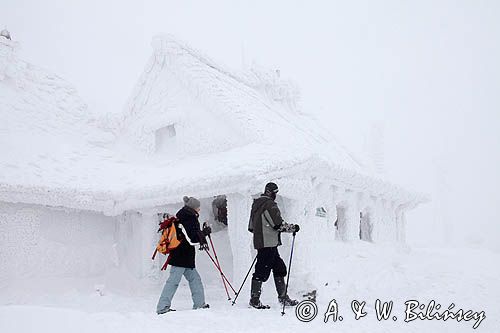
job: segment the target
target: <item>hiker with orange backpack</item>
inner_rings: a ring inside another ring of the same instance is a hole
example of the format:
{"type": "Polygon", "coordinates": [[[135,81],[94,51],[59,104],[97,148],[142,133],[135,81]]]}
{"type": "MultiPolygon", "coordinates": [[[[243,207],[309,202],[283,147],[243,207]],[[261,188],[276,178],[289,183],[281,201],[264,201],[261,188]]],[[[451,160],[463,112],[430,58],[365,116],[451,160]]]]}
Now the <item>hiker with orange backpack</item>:
{"type": "Polygon", "coordinates": [[[170,251],[167,264],[171,266],[170,274],[165,284],[157,305],[157,314],[163,314],[172,311],[176,311],[171,308],[171,303],[180,281],[183,275],[188,280],[193,302],[193,309],[209,308],[209,306],[205,301],[204,289],[201,278],[195,267],[195,247],[190,243],[200,243],[200,250],[205,250],[209,248],[205,237],[211,233],[211,229],[208,225],[201,230],[199,221],[200,201],[193,197],[189,197],[185,196],[183,199],[185,206],[177,212],[174,224],[176,231],[176,238],[180,242],[175,248],[170,251]]]}

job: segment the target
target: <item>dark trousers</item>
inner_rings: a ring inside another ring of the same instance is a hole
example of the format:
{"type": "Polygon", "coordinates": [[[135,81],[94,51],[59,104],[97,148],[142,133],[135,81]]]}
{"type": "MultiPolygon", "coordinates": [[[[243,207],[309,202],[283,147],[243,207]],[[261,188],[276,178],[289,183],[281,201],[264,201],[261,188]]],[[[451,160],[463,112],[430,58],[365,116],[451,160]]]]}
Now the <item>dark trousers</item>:
{"type": "Polygon", "coordinates": [[[269,277],[272,269],[274,277],[284,277],[287,273],[287,269],[285,264],[279,254],[277,247],[270,247],[258,249],[257,260],[255,267],[255,271],[253,274],[253,280],[261,281],[263,282],[267,281],[269,277]]]}

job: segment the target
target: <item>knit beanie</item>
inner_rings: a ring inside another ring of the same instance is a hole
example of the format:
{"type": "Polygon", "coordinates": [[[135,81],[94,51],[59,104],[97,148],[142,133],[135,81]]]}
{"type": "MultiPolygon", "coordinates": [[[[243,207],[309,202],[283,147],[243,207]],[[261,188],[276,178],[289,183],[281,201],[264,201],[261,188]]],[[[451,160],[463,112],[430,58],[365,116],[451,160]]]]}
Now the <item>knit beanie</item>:
{"type": "Polygon", "coordinates": [[[266,194],[274,194],[278,193],[278,187],[275,183],[271,182],[270,182],[266,184],[264,192],[266,194]]]}
{"type": "Polygon", "coordinates": [[[184,196],[183,199],[185,206],[189,207],[195,210],[199,208],[200,208],[201,204],[199,200],[193,197],[184,196]]]}

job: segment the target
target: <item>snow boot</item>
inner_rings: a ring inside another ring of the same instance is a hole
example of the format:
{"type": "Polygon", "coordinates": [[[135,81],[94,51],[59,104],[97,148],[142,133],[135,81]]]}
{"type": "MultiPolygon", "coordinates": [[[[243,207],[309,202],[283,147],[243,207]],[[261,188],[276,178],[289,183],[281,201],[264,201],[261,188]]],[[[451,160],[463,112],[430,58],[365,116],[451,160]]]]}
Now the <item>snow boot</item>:
{"type": "Polygon", "coordinates": [[[170,312],[174,312],[177,310],[169,308],[168,309],[164,309],[156,313],[159,315],[164,314],[170,312]]]}
{"type": "Polygon", "coordinates": [[[269,309],[270,307],[269,305],[265,305],[261,303],[260,299],[262,282],[252,279],[251,284],[251,298],[249,304],[251,306],[254,308],[259,309],[269,309]]]}
{"type": "Polygon", "coordinates": [[[274,280],[275,284],[279,302],[283,305],[288,306],[294,306],[298,304],[298,300],[292,300],[286,293],[286,286],[284,278],[283,276],[277,277],[275,275],[274,280]]]}
{"type": "Polygon", "coordinates": [[[280,304],[287,306],[296,306],[299,302],[296,300],[291,299],[288,295],[283,296],[285,297],[278,297],[280,304]]]}

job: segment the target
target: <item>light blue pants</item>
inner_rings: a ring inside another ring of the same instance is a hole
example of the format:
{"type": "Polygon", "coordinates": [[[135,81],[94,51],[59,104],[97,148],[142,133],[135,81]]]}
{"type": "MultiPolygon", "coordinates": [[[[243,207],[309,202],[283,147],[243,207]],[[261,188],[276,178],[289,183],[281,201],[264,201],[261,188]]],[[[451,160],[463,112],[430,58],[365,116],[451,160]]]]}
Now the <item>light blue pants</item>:
{"type": "Polygon", "coordinates": [[[201,307],[205,304],[205,298],[203,285],[199,274],[195,268],[187,268],[175,266],[170,266],[170,274],[165,284],[157,305],[157,313],[163,312],[166,310],[170,309],[171,305],[172,299],[177,289],[183,275],[189,283],[193,302],[193,309],[197,309],[201,307]]]}

